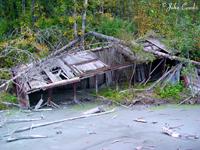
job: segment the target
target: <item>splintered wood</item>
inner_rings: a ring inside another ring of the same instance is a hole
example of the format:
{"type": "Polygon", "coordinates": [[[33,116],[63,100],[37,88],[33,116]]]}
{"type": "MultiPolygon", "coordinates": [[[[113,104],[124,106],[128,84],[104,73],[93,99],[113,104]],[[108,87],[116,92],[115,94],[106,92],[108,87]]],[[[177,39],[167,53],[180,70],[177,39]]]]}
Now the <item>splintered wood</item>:
{"type": "Polygon", "coordinates": [[[22,136],[14,137],[10,137],[5,141],[7,142],[11,142],[19,140],[32,139],[45,138],[47,138],[47,136],[37,135],[28,135],[26,136],[22,136]]]}
{"type": "Polygon", "coordinates": [[[181,134],[173,130],[168,127],[163,127],[162,129],[162,133],[163,133],[170,136],[175,138],[190,139],[198,139],[200,138],[196,135],[190,134],[181,134]]]}
{"type": "Polygon", "coordinates": [[[165,127],[163,127],[162,130],[163,133],[173,137],[176,138],[178,138],[182,136],[178,133],[169,128],[165,127]]]}
{"type": "Polygon", "coordinates": [[[146,123],[147,123],[147,121],[141,118],[138,118],[134,120],[135,122],[146,123]]]}
{"type": "Polygon", "coordinates": [[[104,106],[100,106],[95,108],[94,108],[87,111],[83,112],[84,115],[92,114],[96,113],[105,112],[104,108],[102,107],[104,106]]]}

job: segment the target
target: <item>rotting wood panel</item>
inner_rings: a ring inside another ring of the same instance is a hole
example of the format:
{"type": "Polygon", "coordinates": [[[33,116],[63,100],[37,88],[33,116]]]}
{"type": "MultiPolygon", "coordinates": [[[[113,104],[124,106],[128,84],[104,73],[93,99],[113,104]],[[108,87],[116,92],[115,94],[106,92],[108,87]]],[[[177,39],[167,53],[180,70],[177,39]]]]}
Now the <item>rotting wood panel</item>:
{"type": "Polygon", "coordinates": [[[156,51],[160,51],[170,54],[171,53],[166,47],[166,46],[161,43],[157,39],[151,38],[149,38],[141,43],[143,46],[145,51],[152,50],[156,51]]]}
{"type": "Polygon", "coordinates": [[[90,62],[85,64],[75,65],[73,66],[84,73],[86,73],[90,71],[94,71],[108,66],[106,65],[102,62],[100,60],[96,60],[98,61],[90,62]]]}
{"type": "Polygon", "coordinates": [[[158,39],[152,38],[148,38],[147,41],[153,44],[153,46],[157,47],[157,48],[161,49],[166,52],[169,53],[171,53],[166,47],[165,45],[161,43],[158,39]]]}
{"type": "Polygon", "coordinates": [[[83,51],[79,52],[78,52],[74,54],[69,54],[63,57],[64,60],[70,65],[74,65],[74,64],[83,62],[84,63],[85,61],[94,60],[92,59],[97,59],[96,55],[95,54],[83,51]]]}
{"type": "Polygon", "coordinates": [[[63,61],[60,59],[58,59],[57,62],[59,66],[60,66],[62,70],[70,80],[71,78],[75,77],[75,75],[71,69],[70,70],[69,66],[65,65],[63,61]]]}
{"type": "Polygon", "coordinates": [[[50,70],[44,69],[42,70],[45,72],[52,82],[52,83],[57,82],[61,80],[62,80],[62,79],[55,75],[50,72],[50,70]]]}

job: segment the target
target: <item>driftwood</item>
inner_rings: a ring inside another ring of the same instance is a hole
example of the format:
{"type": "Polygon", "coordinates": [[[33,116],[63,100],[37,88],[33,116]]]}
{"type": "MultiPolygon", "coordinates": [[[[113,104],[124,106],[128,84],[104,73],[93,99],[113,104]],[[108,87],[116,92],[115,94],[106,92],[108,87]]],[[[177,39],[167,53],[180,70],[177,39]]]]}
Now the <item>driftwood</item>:
{"type": "Polygon", "coordinates": [[[45,108],[41,109],[37,109],[37,110],[34,109],[31,111],[30,112],[34,111],[32,112],[39,112],[46,111],[50,111],[54,109],[51,108],[45,108]]]}
{"type": "Polygon", "coordinates": [[[43,119],[43,116],[39,117],[41,118],[36,118],[28,119],[30,118],[24,119],[11,119],[6,121],[6,123],[16,123],[25,122],[38,121],[43,119]]]}
{"type": "Polygon", "coordinates": [[[143,119],[139,118],[133,120],[136,122],[145,123],[147,123],[147,121],[143,119]]]}
{"type": "Polygon", "coordinates": [[[35,135],[29,135],[25,136],[21,136],[15,137],[10,137],[5,141],[7,142],[11,142],[19,140],[30,139],[35,139],[42,138],[46,138],[49,136],[35,135]]]}
{"type": "Polygon", "coordinates": [[[98,106],[98,107],[91,109],[82,113],[85,115],[87,115],[96,113],[105,112],[105,108],[104,110],[103,106],[98,106]]]}
{"type": "Polygon", "coordinates": [[[18,104],[13,103],[9,102],[0,102],[1,103],[4,105],[6,105],[8,107],[15,107],[20,108],[20,105],[18,104]]]}
{"type": "Polygon", "coordinates": [[[191,139],[198,139],[200,138],[196,135],[189,134],[185,135],[181,135],[181,134],[176,132],[168,127],[163,127],[162,129],[162,133],[163,133],[172,137],[176,138],[191,139]]]}
{"type": "Polygon", "coordinates": [[[68,118],[54,121],[41,123],[39,124],[32,125],[31,127],[24,127],[14,131],[14,133],[17,133],[25,131],[32,129],[41,127],[50,125],[64,122],[69,121],[80,119],[86,118],[90,117],[103,115],[111,113],[115,111],[115,109],[111,109],[113,110],[103,112],[101,113],[91,114],[87,115],[83,115],[75,117],[68,118]]]}
{"type": "Polygon", "coordinates": [[[162,133],[166,134],[167,135],[171,136],[175,138],[179,138],[182,136],[180,134],[167,127],[163,127],[162,129],[162,133]]]}

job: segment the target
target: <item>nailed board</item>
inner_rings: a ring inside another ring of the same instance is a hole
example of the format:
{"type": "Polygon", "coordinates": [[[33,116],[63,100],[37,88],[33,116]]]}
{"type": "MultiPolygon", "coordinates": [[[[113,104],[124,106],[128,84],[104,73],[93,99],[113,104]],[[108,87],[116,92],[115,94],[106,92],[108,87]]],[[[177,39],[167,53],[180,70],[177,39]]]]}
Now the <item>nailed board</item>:
{"type": "Polygon", "coordinates": [[[79,70],[85,73],[90,72],[88,71],[93,71],[107,67],[107,65],[105,65],[102,61],[98,60],[96,61],[84,64],[73,66],[75,67],[79,70]]]}
{"type": "Polygon", "coordinates": [[[79,63],[83,63],[90,60],[97,59],[96,55],[92,53],[84,51],[80,51],[82,52],[78,52],[74,54],[69,54],[62,58],[67,64],[72,65],[79,63]]]}
{"type": "Polygon", "coordinates": [[[63,71],[68,78],[70,79],[74,77],[75,77],[75,75],[73,71],[72,72],[72,68],[71,70],[70,67],[64,64],[64,62],[60,59],[58,59],[57,62],[58,66],[60,66],[63,71]]]}

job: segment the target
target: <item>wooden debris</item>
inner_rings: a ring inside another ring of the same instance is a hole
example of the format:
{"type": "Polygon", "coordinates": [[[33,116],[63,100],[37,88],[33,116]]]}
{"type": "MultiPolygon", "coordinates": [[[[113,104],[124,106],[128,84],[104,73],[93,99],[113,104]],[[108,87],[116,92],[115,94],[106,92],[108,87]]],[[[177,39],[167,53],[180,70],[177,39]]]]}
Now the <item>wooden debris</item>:
{"type": "Polygon", "coordinates": [[[179,138],[182,136],[180,134],[167,127],[163,127],[162,129],[162,133],[166,134],[167,135],[171,136],[175,138],[179,138]]]}
{"type": "Polygon", "coordinates": [[[138,118],[134,120],[135,122],[146,123],[147,123],[147,121],[141,118],[138,118]]]}
{"type": "Polygon", "coordinates": [[[42,108],[44,109],[39,109],[35,110],[35,109],[31,111],[36,112],[49,111],[54,110],[51,108],[42,108]]]}
{"type": "Polygon", "coordinates": [[[6,123],[14,123],[27,122],[36,121],[41,120],[45,117],[41,116],[40,118],[36,118],[30,119],[29,118],[23,119],[11,119],[6,121],[6,123]]]}
{"type": "Polygon", "coordinates": [[[20,108],[20,105],[18,104],[13,103],[9,102],[0,102],[1,103],[4,105],[6,105],[8,107],[15,107],[20,108]]]}
{"type": "Polygon", "coordinates": [[[39,109],[44,101],[42,98],[41,96],[41,98],[37,104],[36,105],[34,109],[37,110],[39,109]]]}
{"type": "Polygon", "coordinates": [[[189,97],[180,102],[179,105],[183,104],[188,101],[193,97],[191,96],[189,96],[189,97]]]}
{"type": "Polygon", "coordinates": [[[82,113],[85,115],[92,114],[96,113],[105,112],[104,108],[102,107],[104,106],[98,106],[98,107],[91,109],[82,113]]]}
{"type": "Polygon", "coordinates": [[[7,142],[11,142],[19,140],[30,139],[34,139],[43,138],[47,138],[47,136],[37,135],[29,135],[25,136],[21,136],[15,137],[10,137],[5,141],[7,142]]]}
{"type": "Polygon", "coordinates": [[[196,135],[189,134],[185,134],[181,135],[181,134],[174,131],[168,127],[163,127],[162,129],[162,133],[166,134],[167,135],[171,136],[175,138],[190,139],[198,139],[200,138],[196,135]]]}
{"type": "Polygon", "coordinates": [[[13,133],[17,133],[25,131],[32,129],[41,127],[50,125],[64,122],[69,121],[80,119],[86,118],[90,117],[103,115],[111,113],[115,111],[115,109],[113,109],[111,110],[99,113],[93,114],[83,115],[75,117],[68,118],[54,121],[41,123],[39,124],[32,125],[31,127],[24,127],[20,128],[13,133]]]}

